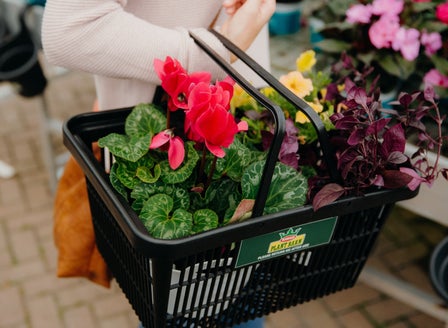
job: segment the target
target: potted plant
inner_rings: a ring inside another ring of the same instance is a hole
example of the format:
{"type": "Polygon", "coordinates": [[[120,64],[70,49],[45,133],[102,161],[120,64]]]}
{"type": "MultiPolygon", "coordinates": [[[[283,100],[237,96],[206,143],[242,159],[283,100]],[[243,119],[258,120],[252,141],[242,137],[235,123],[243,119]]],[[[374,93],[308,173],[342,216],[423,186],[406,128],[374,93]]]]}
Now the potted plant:
{"type": "MultiPolygon", "coordinates": [[[[332,72],[305,73],[303,67],[312,68],[314,59],[312,52],[299,59],[299,70],[283,81],[290,89],[274,78],[223,37],[216,34],[228,48],[262,76],[273,87],[258,91],[194,34],[195,41],[226,70],[243,90],[228,80],[211,83],[208,73],[186,72],[173,57],[156,61],[155,66],[166,94],[161,108],[153,104],[143,104],[131,109],[79,115],[68,121],[64,128],[64,141],[86,173],[89,196],[98,247],[146,327],[206,325],[228,326],[353,286],[393,203],[417,195],[419,184],[447,172],[432,165],[432,175],[416,177],[425,158],[414,164],[403,152],[404,128],[414,126],[413,116],[431,115],[438,108],[430,93],[406,94],[399,99],[404,112],[380,111],[378,89],[364,85],[367,74],[357,70],[346,57],[332,72]],[[114,155],[111,171],[108,175],[91,153],[90,147],[97,142],[114,155]],[[378,158],[371,151],[363,159],[346,164],[347,154],[355,139],[363,146],[382,151],[378,158]],[[359,172],[372,163],[380,165],[368,176],[357,177],[355,167],[359,172]],[[305,86],[309,91],[298,98],[292,91],[303,92],[305,86]],[[173,281],[173,266],[179,271],[179,278],[173,281]],[[347,131],[348,123],[352,130],[360,130],[352,136],[347,131]],[[366,125],[373,126],[368,132],[361,133],[366,125]],[[302,74],[311,74],[312,80],[302,74]]],[[[443,141],[436,137],[434,141],[438,145],[443,141]]]]}
{"type": "Polygon", "coordinates": [[[396,96],[401,91],[410,92],[432,84],[440,97],[446,97],[448,88],[448,67],[446,63],[448,26],[447,16],[448,4],[443,0],[436,1],[398,0],[391,1],[385,0],[362,1],[352,0],[328,1],[315,1],[310,6],[310,16],[322,22],[319,33],[324,39],[315,45],[323,52],[337,60],[341,52],[345,51],[359,63],[376,67],[377,71],[382,73],[382,78],[379,82],[383,92],[389,91],[397,85],[396,96]]]}

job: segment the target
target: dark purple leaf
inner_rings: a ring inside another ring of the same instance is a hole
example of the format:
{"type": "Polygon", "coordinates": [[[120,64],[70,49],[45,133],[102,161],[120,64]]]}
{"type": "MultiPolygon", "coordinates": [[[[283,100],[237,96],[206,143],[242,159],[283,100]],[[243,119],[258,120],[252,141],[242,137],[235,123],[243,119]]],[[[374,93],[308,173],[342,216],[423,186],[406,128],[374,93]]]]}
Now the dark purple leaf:
{"type": "Polygon", "coordinates": [[[394,164],[401,164],[405,163],[408,159],[408,157],[404,154],[400,152],[396,151],[394,151],[390,153],[388,158],[387,159],[388,162],[394,164]]]}
{"type": "Polygon", "coordinates": [[[401,124],[396,124],[385,132],[383,136],[382,151],[385,158],[388,158],[390,153],[397,151],[403,153],[405,149],[406,140],[404,130],[401,124]]]}
{"type": "Polygon", "coordinates": [[[363,129],[355,129],[350,135],[348,139],[347,138],[347,143],[352,146],[354,146],[356,145],[364,139],[366,131],[363,129]]]}
{"type": "Polygon", "coordinates": [[[333,202],[345,194],[345,190],[343,187],[338,184],[334,183],[330,183],[326,185],[314,196],[312,204],[314,209],[314,210],[318,210],[320,208],[333,202]]]}
{"type": "Polygon", "coordinates": [[[366,134],[369,135],[371,134],[378,135],[380,131],[382,131],[386,125],[390,122],[391,119],[389,118],[382,118],[372,123],[367,129],[367,130],[366,134]]]}
{"type": "Polygon", "coordinates": [[[281,156],[279,160],[284,164],[289,166],[295,169],[297,169],[299,168],[298,161],[298,157],[296,153],[289,153],[281,156]]]}
{"type": "Polygon", "coordinates": [[[443,177],[447,180],[448,180],[448,169],[446,168],[445,168],[441,170],[441,173],[443,177]]]}
{"type": "Polygon", "coordinates": [[[353,116],[344,116],[336,121],[335,124],[336,129],[345,130],[349,130],[353,129],[356,124],[359,123],[353,116]]]}
{"type": "Polygon", "coordinates": [[[273,136],[273,134],[272,133],[268,131],[263,130],[261,131],[262,139],[262,145],[264,150],[267,150],[270,146],[272,142],[273,136]]]}
{"type": "Polygon", "coordinates": [[[410,104],[414,101],[414,99],[410,94],[406,93],[401,93],[399,96],[399,102],[403,107],[408,108],[410,104]]]}
{"type": "Polygon", "coordinates": [[[384,182],[384,187],[390,189],[400,188],[405,186],[409,183],[411,182],[412,178],[411,176],[398,170],[384,170],[381,174],[383,178],[384,182]]]}

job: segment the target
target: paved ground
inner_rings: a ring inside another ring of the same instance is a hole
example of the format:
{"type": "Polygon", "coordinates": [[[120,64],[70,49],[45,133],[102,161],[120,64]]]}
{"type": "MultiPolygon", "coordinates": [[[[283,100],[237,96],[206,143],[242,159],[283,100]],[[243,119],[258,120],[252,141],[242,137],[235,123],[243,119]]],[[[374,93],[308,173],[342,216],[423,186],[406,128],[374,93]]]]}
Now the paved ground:
{"type": "MultiPolygon", "coordinates": [[[[42,127],[39,117],[41,103],[39,98],[26,99],[14,95],[0,99],[0,160],[13,164],[17,174],[11,179],[0,179],[0,328],[7,328],[129,328],[136,328],[138,321],[127,301],[115,284],[108,290],[81,279],[59,279],[55,277],[56,255],[52,234],[52,213],[53,195],[48,183],[49,179],[41,154],[43,147],[41,135],[42,127]]],[[[358,283],[354,288],[331,296],[271,315],[267,319],[267,328],[291,327],[308,328],[358,328],[383,327],[393,328],[416,327],[429,328],[445,327],[443,323],[362,283],[358,283]]],[[[429,255],[433,248],[447,233],[447,229],[426,219],[398,208],[386,224],[369,264],[387,271],[414,284],[430,294],[434,294],[427,275],[429,255]]],[[[69,73],[52,79],[45,93],[52,117],[63,121],[72,115],[90,110],[94,97],[92,80],[88,75],[77,73],[69,73]]],[[[277,39],[273,42],[274,70],[290,65],[292,51],[287,42],[277,39]]],[[[63,152],[60,135],[56,133],[53,137],[53,146],[56,153],[63,152]]],[[[48,77],[54,74],[49,70],[48,77]]]]}

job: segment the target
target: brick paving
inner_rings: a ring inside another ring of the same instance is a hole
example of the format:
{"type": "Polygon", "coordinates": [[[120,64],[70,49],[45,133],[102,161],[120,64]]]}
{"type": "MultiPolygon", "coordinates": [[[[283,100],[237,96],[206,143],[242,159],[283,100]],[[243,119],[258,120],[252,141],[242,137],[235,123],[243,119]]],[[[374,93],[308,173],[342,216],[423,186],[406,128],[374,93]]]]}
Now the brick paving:
{"type": "MultiPolygon", "coordinates": [[[[0,179],[0,328],[102,328],[136,328],[139,322],[126,299],[115,283],[110,289],[97,286],[83,279],[72,278],[60,279],[55,277],[56,253],[52,237],[52,213],[53,195],[48,182],[49,178],[42,157],[41,126],[39,118],[40,98],[25,99],[13,94],[0,99],[0,159],[12,165],[16,170],[16,175],[9,179],[0,179]]],[[[292,327],[309,328],[364,328],[377,327],[400,328],[429,327],[433,328],[444,327],[444,323],[383,294],[360,281],[354,288],[314,301],[270,315],[267,319],[266,328],[292,327]]],[[[427,274],[429,255],[434,246],[446,235],[448,229],[407,211],[397,208],[383,230],[369,264],[392,273],[398,277],[415,284],[429,293],[433,293],[427,274]]],[[[89,75],[70,72],[57,77],[49,70],[50,82],[45,94],[52,118],[64,120],[75,114],[90,110],[94,97],[93,83],[89,75]]],[[[276,73],[293,63],[291,49],[281,39],[273,39],[273,68],[276,73]]],[[[53,133],[53,147],[56,154],[64,153],[60,134],[53,133]]]]}

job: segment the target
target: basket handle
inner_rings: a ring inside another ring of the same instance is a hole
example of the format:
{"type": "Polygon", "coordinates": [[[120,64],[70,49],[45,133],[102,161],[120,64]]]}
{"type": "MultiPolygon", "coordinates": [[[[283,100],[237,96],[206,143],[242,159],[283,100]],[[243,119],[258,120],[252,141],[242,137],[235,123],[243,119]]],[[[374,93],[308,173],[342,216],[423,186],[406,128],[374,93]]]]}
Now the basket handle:
{"type": "Polygon", "coordinates": [[[272,113],[274,119],[275,127],[274,136],[271,144],[263,171],[258,192],[252,212],[252,217],[257,217],[262,215],[266,201],[274,171],[274,170],[286,130],[286,123],[283,111],[280,107],[265,96],[227,63],[223,58],[201,39],[190,30],[190,35],[199,46],[218,64],[249,94],[272,113]]]}
{"type": "MultiPolygon", "coordinates": [[[[221,34],[213,29],[209,29],[222,43],[228,50],[241,60],[269,85],[288,101],[305,114],[315,128],[322,151],[322,156],[328,167],[331,179],[336,182],[340,182],[341,180],[335,159],[333,156],[334,152],[330,143],[328,134],[322,121],[316,112],[302,99],[297,96],[282,84],[277,79],[237,46],[221,34]]],[[[213,50],[195,35],[190,33],[192,37],[200,47],[210,55],[225,71],[231,75],[239,75],[228,62],[224,60],[213,50]]],[[[245,84],[249,83],[245,80],[245,84]]]]}

